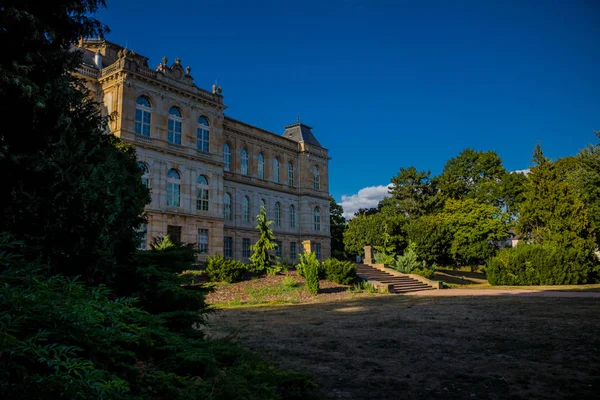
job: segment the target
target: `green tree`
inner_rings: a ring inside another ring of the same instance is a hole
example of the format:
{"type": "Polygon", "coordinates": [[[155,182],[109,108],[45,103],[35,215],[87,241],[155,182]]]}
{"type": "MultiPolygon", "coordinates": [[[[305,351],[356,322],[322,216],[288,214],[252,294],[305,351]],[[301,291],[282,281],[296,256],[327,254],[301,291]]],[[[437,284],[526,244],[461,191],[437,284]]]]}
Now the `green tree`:
{"type": "MultiPolygon", "coordinates": [[[[580,196],[587,208],[594,230],[596,236],[595,241],[597,247],[600,247],[600,142],[589,146],[580,151],[577,157],[578,163],[578,167],[575,172],[570,175],[569,179],[577,189],[580,196]]],[[[596,132],[596,136],[600,137],[600,132],[596,132]]]]}
{"type": "Polygon", "coordinates": [[[502,208],[515,220],[519,214],[519,208],[525,199],[525,185],[528,177],[523,173],[515,172],[506,172],[502,177],[498,183],[497,190],[497,204],[502,208]]]}
{"type": "Polygon", "coordinates": [[[431,179],[431,172],[419,171],[413,166],[406,168],[401,168],[397,176],[391,178],[391,186],[389,192],[391,196],[384,204],[393,204],[399,213],[411,219],[438,211],[443,205],[441,199],[438,195],[437,183],[436,179],[431,179]]]}
{"type": "Polygon", "coordinates": [[[405,217],[398,215],[391,216],[379,213],[370,215],[358,215],[349,221],[347,229],[344,233],[344,242],[346,250],[352,254],[363,254],[364,246],[370,245],[371,246],[392,246],[396,253],[401,252],[406,245],[405,235],[403,229],[406,221],[405,217]],[[386,237],[383,233],[387,233],[390,237],[386,244],[386,237]]]}
{"type": "Polygon", "coordinates": [[[469,198],[474,198],[486,203],[490,203],[495,205],[499,205],[497,184],[506,173],[499,156],[494,151],[477,151],[473,149],[465,149],[458,156],[447,161],[439,178],[439,187],[443,195],[447,198],[458,200],[469,198]]]}
{"type": "Polygon", "coordinates": [[[270,251],[275,249],[277,245],[274,241],[274,236],[270,226],[274,221],[267,221],[266,207],[262,205],[259,213],[256,217],[256,221],[258,222],[257,229],[259,229],[260,235],[259,239],[255,244],[250,246],[250,247],[253,252],[250,258],[252,262],[252,271],[256,273],[262,273],[269,272],[273,263],[270,251]]]}
{"type": "Polygon", "coordinates": [[[509,216],[492,205],[479,202],[475,199],[455,200],[450,199],[446,203],[444,210],[445,225],[452,229],[452,238],[450,252],[455,262],[460,265],[468,265],[475,267],[483,263],[497,252],[499,246],[508,236],[509,216]]]}
{"type": "Polygon", "coordinates": [[[440,265],[449,265],[452,261],[450,250],[453,237],[453,229],[448,225],[444,214],[441,213],[437,214],[425,215],[409,222],[406,227],[407,237],[408,241],[415,244],[415,251],[419,259],[423,260],[429,265],[437,264],[440,265]]]}
{"type": "Polygon", "coordinates": [[[562,248],[574,247],[591,252],[595,246],[596,237],[588,209],[574,183],[570,178],[580,168],[578,159],[570,157],[553,162],[544,156],[541,147],[537,144],[533,158],[534,165],[531,169],[525,191],[525,200],[520,208],[521,212],[518,222],[519,230],[535,243],[552,242],[562,248]]]}
{"type": "Polygon", "coordinates": [[[346,220],[343,214],[343,207],[336,202],[334,198],[330,194],[330,222],[331,244],[331,254],[333,258],[341,259],[345,258],[344,241],[343,243],[344,233],[346,229],[346,220]]]}
{"type": "Polygon", "coordinates": [[[0,110],[19,123],[19,129],[5,129],[0,134],[0,170],[3,176],[3,189],[0,193],[0,229],[11,233],[26,244],[28,259],[39,259],[51,265],[55,271],[71,276],[78,275],[91,282],[111,283],[118,281],[122,263],[135,249],[138,240],[135,229],[144,222],[143,209],[149,198],[149,191],[142,183],[134,149],[111,134],[106,134],[106,120],[100,114],[98,105],[88,95],[83,84],[70,74],[81,64],[81,53],[70,48],[82,36],[102,35],[108,29],[92,17],[105,2],[101,0],[60,0],[44,3],[25,0],[20,2],[9,2],[0,7],[0,45],[4,50],[0,56],[0,110]]]}

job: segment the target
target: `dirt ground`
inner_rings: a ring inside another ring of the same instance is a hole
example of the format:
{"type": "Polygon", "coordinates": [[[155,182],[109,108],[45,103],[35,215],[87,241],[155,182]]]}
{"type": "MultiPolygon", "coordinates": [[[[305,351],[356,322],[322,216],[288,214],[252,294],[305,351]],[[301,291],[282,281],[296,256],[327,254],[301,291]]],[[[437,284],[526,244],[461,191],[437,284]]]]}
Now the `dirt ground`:
{"type": "Polygon", "coordinates": [[[279,366],[312,374],[320,387],[318,395],[324,398],[372,399],[590,399],[599,397],[600,389],[600,298],[555,298],[519,296],[443,297],[385,295],[316,304],[289,305],[270,307],[224,309],[211,314],[209,334],[219,337],[239,330],[238,340],[247,347],[257,350],[279,366]]]}

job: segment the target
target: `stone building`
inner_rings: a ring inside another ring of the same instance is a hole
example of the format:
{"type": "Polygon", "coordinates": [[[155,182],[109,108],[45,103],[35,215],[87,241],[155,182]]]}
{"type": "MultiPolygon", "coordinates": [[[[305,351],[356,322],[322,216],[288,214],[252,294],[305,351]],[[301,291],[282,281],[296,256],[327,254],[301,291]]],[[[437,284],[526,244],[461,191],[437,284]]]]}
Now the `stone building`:
{"type": "Polygon", "coordinates": [[[218,254],[246,261],[250,254],[249,246],[258,239],[255,217],[264,203],[279,245],[276,254],[286,261],[295,262],[301,249],[311,249],[322,259],[330,258],[328,151],[320,145],[309,127],[298,121],[285,127],[283,134],[279,135],[226,116],[221,87],[214,86],[208,91],[196,86],[189,67],[185,68],[177,57],[170,65],[166,56],[155,69],[148,68],[148,58],[99,38],[80,41],[79,50],[83,52],[84,62],[76,74],[85,80],[92,94],[103,107],[103,113],[114,116],[110,122],[110,131],[122,139],[135,145],[141,167],[144,171],[143,180],[151,190],[151,202],[147,207],[148,220],[143,246],[147,246],[153,237],[169,234],[185,242],[197,243],[203,260],[209,255],[218,254]]]}

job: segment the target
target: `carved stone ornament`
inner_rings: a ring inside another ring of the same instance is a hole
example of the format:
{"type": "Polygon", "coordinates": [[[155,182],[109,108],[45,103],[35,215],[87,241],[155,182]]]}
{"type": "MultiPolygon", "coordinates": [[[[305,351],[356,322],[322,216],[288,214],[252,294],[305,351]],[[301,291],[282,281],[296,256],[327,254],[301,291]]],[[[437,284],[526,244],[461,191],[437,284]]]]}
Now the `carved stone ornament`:
{"type": "Polygon", "coordinates": [[[165,55],[162,59],[163,66],[166,66],[168,62],[168,59],[165,55]]]}
{"type": "Polygon", "coordinates": [[[212,93],[215,94],[216,94],[217,90],[217,86],[218,85],[214,84],[212,86],[212,93]]]}
{"type": "Polygon", "coordinates": [[[191,74],[191,67],[189,66],[187,66],[185,72],[186,70],[186,74],[189,75],[191,74]]]}

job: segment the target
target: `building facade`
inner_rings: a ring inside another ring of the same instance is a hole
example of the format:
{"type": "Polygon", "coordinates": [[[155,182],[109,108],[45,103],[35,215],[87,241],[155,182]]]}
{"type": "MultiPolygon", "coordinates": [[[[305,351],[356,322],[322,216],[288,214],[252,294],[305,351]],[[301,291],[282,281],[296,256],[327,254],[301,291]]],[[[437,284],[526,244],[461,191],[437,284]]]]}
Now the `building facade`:
{"type": "Polygon", "coordinates": [[[151,190],[151,202],[146,208],[148,219],[142,246],[147,246],[154,237],[168,234],[184,242],[197,243],[202,259],[215,254],[247,261],[250,255],[250,247],[258,238],[255,217],[264,203],[278,245],[276,255],[287,262],[296,262],[301,251],[312,250],[323,260],[330,257],[328,151],[320,145],[309,127],[298,121],[285,127],[283,134],[279,135],[225,116],[222,89],[214,84],[211,91],[199,88],[192,79],[190,66],[184,69],[179,58],[170,64],[165,56],[155,70],[148,67],[148,58],[104,40],[89,39],[79,42],[84,62],[77,72],[78,77],[84,78],[91,93],[102,106],[104,114],[113,116],[108,124],[112,133],[135,146],[145,182],[151,190]]]}

